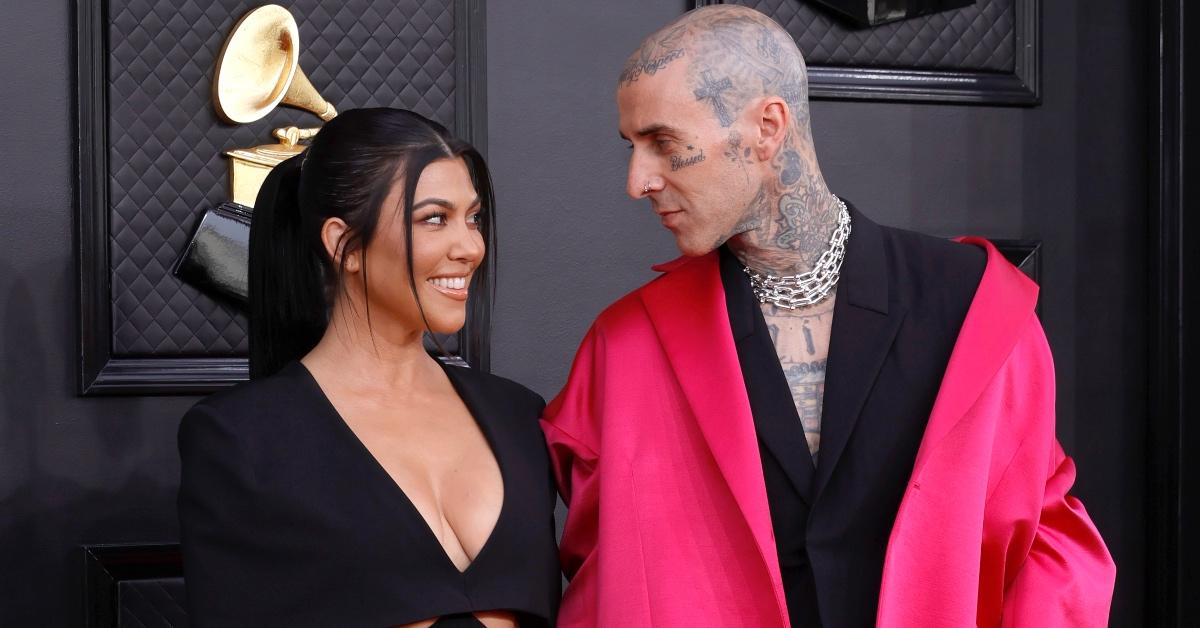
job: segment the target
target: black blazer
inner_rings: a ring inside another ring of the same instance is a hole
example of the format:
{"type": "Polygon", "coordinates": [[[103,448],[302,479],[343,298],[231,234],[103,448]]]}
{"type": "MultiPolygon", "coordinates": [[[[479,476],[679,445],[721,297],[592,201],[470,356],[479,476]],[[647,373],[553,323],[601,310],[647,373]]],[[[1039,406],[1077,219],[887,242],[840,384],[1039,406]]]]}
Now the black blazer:
{"type": "Polygon", "coordinates": [[[732,330],[759,440],[762,465],[789,614],[794,627],[853,627],[874,625],[887,542],[951,351],[986,264],[986,253],[980,248],[876,224],[849,204],[851,231],[837,288],[826,373],[818,463],[814,465],[788,387],[760,308],[738,261],[726,250],[722,250],[721,271],[732,330]]]}
{"type": "Polygon", "coordinates": [[[198,626],[392,626],[434,617],[489,610],[515,610],[523,626],[553,625],[561,593],[553,514],[556,495],[543,438],[537,422],[545,401],[528,389],[502,378],[455,366],[443,367],[492,447],[504,481],[504,502],[494,532],[469,568],[460,574],[407,497],[336,412],[308,371],[297,361],[276,374],[209,397],[192,408],[182,420],[179,435],[182,469],[179,508],[190,620],[198,626]]]}

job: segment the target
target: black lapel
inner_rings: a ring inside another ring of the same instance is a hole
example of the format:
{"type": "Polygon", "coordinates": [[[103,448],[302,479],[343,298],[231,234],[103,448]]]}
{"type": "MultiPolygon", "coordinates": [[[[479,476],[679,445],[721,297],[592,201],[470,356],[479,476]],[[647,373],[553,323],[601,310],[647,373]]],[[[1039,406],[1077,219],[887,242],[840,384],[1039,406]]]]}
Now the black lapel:
{"type": "Polygon", "coordinates": [[[821,443],[818,455],[816,493],[818,500],[847,444],[886,356],[891,348],[906,311],[889,296],[889,267],[880,227],[850,206],[851,232],[837,289],[826,374],[821,425],[821,443]]]}
{"type": "Polygon", "coordinates": [[[512,411],[513,404],[500,401],[478,371],[471,368],[452,365],[439,360],[435,359],[445,372],[452,385],[484,434],[502,473],[506,473],[507,455],[516,446],[513,431],[499,426],[515,424],[509,415],[512,411]]]}
{"type": "Polygon", "coordinates": [[[722,246],[720,265],[731,327],[759,441],[777,461],[803,500],[810,505],[815,469],[794,403],[760,307],[753,297],[748,278],[733,254],[722,246]]]}

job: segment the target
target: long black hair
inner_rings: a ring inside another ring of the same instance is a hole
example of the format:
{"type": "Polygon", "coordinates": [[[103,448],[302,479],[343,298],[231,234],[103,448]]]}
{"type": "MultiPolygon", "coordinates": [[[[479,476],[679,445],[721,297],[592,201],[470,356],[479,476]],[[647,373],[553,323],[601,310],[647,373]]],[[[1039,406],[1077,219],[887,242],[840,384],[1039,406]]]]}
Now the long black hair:
{"type": "MultiPolygon", "coordinates": [[[[311,351],[325,332],[331,307],[339,290],[343,290],[345,253],[366,249],[374,237],[385,200],[395,180],[404,181],[402,206],[410,288],[420,307],[412,265],[412,215],[414,190],[424,169],[435,160],[463,158],[481,202],[480,228],[487,249],[471,281],[465,338],[460,334],[459,346],[468,360],[477,363],[490,321],[490,306],[494,282],[495,228],[494,200],[490,175],[483,158],[474,147],[450,134],[443,126],[412,111],[384,108],[347,110],[325,124],[306,151],[277,165],[266,179],[256,200],[250,234],[249,289],[250,311],[250,378],[266,376],[311,351]],[[341,244],[341,264],[335,265],[321,241],[321,228],[327,219],[337,217],[349,226],[341,244]]],[[[361,258],[364,291],[368,272],[365,257],[361,258]]],[[[370,320],[369,294],[366,303],[368,324],[370,320]]]]}

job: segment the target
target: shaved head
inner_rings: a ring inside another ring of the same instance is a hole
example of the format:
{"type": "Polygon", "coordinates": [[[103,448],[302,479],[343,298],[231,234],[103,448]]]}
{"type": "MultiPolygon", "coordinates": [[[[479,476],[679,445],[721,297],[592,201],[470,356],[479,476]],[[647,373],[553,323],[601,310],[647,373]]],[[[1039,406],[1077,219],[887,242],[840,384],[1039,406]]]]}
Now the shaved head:
{"type": "Polygon", "coordinates": [[[680,89],[707,103],[713,115],[723,127],[730,127],[738,114],[755,99],[772,96],[781,97],[788,105],[797,129],[807,136],[809,127],[807,70],[803,57],[790,35],[775,21],[750,8],[734,5],[715,5],[692,10],[646,38],[638,49],[627,59],[619,78],[619,87],[627,87],[640,81],[652,81],[659,72],[674,64],[684,65],[684,82],[674,85],[662,85],[666,89],[680,89]]]}
{"type": "Polygon", "coordinates": [[[632,144],[626,190],[632,198],[647,198],[684,255],[703,255],[726,243],[746,266],[780,275],[803,272],[818,260],[837,222],[836,200],[826,186],[817,163],[810,125],[806,63],[790,35],[772,19],[748,7],[720,4],[690,11],[646,38],[626,62],[618,78],[617,99],[620,135],[632,144]]]}

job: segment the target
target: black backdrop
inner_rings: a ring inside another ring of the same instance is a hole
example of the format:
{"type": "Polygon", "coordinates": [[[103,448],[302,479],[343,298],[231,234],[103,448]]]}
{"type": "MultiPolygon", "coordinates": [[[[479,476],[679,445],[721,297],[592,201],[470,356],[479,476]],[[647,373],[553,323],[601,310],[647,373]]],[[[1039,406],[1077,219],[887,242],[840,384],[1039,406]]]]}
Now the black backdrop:
{"type": "MultiPolygon", "coordinates": [[[[1059,376],[1060,432],[1081,467],[1077,489],[1119,562],[1112,626],[1141,626],[1160,599],[1147,599],[1148,581],[1162,561],[1148,559],[1148,535],[1173,523],[1147,518],[1148,422],[1149,365],[1148,319],[1159,305],[1148,281],[1154,171],[1152,112],[1157,36],[1151,4],[1128,0],[1043,3],[1043,104],[1031,109],[878,103],[820,102],[813,109],[819,153],[832,186],[884,222],[945,234],[966,232],[1045,241],[1043,313],[1059,376]]],[[[78,398],[77,394],[77,280],[72,246],[74,180],[72,2],[7,3],[0,25],[0,69],[5,105],[0,120],[0,514],[0,625],[73,627],[81,624],[82,543],[174,541],[178,533],[173,502],[179,468],[173,440],[178,419],[193,397],[78,398]]],[[[672,246],[644,207],[622,197],[625,146],[617,139],[610,85],[622,59],[643,35],[685,8],[687,1],[575,3],[544,0],[491,5],[488,17],[489,143],[501,207],[501,260],[492,368],[550,396],[562,382],[577,341],[602,306],[650,276],[647,265],[673,256],[672,246]]],[[[1177,589],[1192,592],[1183,573],[1177,589]]]]}

